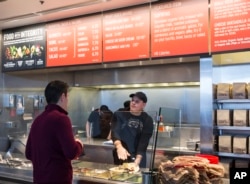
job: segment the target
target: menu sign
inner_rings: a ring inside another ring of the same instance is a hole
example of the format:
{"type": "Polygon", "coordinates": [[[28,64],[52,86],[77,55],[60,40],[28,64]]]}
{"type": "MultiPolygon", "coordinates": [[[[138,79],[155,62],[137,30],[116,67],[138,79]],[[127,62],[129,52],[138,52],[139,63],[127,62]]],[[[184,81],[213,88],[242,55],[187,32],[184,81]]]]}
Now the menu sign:
{"type": "Polygon", "coordinates": [[[211,34],[212,32],[211,39],[211,51],[214,52],[224,51],[235,50],[250,48],[250,0],[211,0],[211,34]]]}
{"type": "Polygon", "coordinates": [[[117,11],[109,13],[104,14],[103,19],[103,60],[108,62],[113,61],[136,59],[149,58],[149,12],[148,7],[141,7],[139,8],[135,8],[117,11]]]}
{"type": "Polygon", "coordinates": [[[43,25],[35,26],[31,28],[24,28],[14,29],[3,31],[2,38],[3,42],[2,49],[2,71],[9,71],[29,69],[38,68],[44,68],[45,64],[45,30],[43,25]]]}
{"type": "Polygon", "coordinates": [[[90,16],[92,17],[73,19],[49,24],[46,26],[47,32],[47,67],[60,66],[74,65],[83,64],[89,64],[98,63],[102,62],[102,49],[101,20],[101,16],[90,16]]]}
{"type": "Polygon", "coordinates": [[[151,50],[152,54],[151,57],[159,57],[181,55],[189,54],[206,53],[208,52],[208,1],[198,0],[177,0],[169,2],[156,4],[152,5],[151,22],[151,50]]]}

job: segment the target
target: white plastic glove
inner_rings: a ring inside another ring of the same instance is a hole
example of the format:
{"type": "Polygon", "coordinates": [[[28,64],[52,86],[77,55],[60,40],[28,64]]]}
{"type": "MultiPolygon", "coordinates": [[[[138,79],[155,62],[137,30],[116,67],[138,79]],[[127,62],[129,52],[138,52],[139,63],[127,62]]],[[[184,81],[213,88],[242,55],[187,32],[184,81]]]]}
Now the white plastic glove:
{"type": "Polygon", "coordinates": [[[126,149],[120,144],[116,147],[117,151],[117,154],[119,159],[124,160],[125,160],[129,157],[127,156],[131,156],[130,155],[126,149]]]}
{"type": "Polygon", "coordinates": [[[137,155],[134,161],[134,163],[138,166],[139,166],[141,161],[142,157],[141,155],[137,155]]]}

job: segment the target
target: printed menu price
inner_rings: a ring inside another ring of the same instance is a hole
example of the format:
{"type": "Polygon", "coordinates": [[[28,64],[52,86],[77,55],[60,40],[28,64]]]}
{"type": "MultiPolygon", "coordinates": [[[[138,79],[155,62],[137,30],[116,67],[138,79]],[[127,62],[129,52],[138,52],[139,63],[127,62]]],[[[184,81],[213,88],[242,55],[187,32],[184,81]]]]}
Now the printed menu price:
{"type": "Polygon", "coordinates": [[[149,58],[149,12],[148,7],[141,7],[139,8],[135,8],[124,10],[117,11],[110,13],[104,14],[103,19],[103,58],[104,62],[117,61],[135,59],[149,58]]]}
{"type": "Polygon", "coordinates": [[[98,63],[102,62],[102,53],[101,22],[101,18],[98,14],[97,16],[93,16],[74,19],[53,23],[47,25],[47,67],[66,66],[70,65],[89,64],[98,63]]]}
{"type": "Polygon", "coordinates": [[[151,57],[159,57],[181,55],[190,54],[207,53],[208,51],[208,1],[196,0],[179,0],[163,3],[154,4],[152,7],[151,16],[151,51],[152,53],[151,57]]]}
{"type": "Polygon", "coordinates": [[[2,71],[13,71],[29,69],[40,68],[45,68],[45,29],[43,24],[38,26],[15,29],[7,30],[3,31],[2,38],[3,42],[2,51],[2,71]]]}
{"type": "Polygon", "coordinates": [[[211,34],[212,32],[211,39],[211,52],[217,52],[233,50],[248,49],[250,46],[250,0],[211,0],[211,34]]]}

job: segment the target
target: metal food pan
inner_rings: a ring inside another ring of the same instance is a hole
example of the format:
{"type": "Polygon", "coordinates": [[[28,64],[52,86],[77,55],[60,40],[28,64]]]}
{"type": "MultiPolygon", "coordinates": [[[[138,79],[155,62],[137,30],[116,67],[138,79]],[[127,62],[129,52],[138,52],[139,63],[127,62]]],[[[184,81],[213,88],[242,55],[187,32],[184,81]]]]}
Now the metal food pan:
{"type": "Polygon", "coordinates": [[[111,180],[120,181],[126,181],[130,178],[136,175],[129,173],[123,173],[121,174],[113,175],[111,178],[111,180]]]}
{"type": "Polygon", "coordinates": [[[132,176],[132,177],[127,179],[126,181],[129,182],[134,183],[138,184],[136,183],[141,184],[142,182],[142,175],[136,175],[132,176]]]}

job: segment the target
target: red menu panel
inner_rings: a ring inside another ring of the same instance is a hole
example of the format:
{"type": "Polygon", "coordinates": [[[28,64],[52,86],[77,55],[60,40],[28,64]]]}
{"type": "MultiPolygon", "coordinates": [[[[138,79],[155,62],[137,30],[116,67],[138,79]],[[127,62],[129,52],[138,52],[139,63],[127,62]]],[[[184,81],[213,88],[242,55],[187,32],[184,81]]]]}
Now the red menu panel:
{"type": "Polygon", "coordinates": [[[48,24],[46,28],[47,30],[47,67],[62,66],[82,64],[89,64],[98,63],[102,62],[102,47],[101,16],[94,16],[90,17],[75,19],[59,22],[48,24]]]}
{"type": "Polygon", "coordinates": [[[211,0],[211,34],[212,32],[211,39],[211,51],[214,52],[234,50],[245,49],[250,47],[250,0],[211,0]]]}
{"type": "Polygon", "coordinates": [[[103,61],[117,61],[134,59],[149,58],[149,11],[148,6],[146,7],[134,8],[130,9],[117,11],[110,13],[104,14],[103,19],[103,61]]]}
{"type": "Polygon", "coordinates": [[[208,52],[208,1],[198,0],[177,0],[173,1],[164,3],[156,4],[152,6],[151,23],[151,57],[159,57],[181,55],[189,54],[206,53],[208,52]]]}

